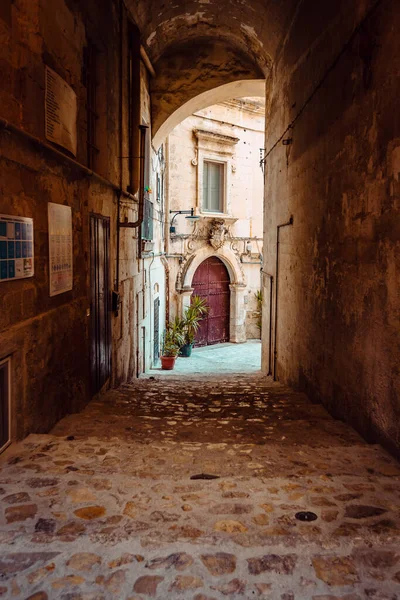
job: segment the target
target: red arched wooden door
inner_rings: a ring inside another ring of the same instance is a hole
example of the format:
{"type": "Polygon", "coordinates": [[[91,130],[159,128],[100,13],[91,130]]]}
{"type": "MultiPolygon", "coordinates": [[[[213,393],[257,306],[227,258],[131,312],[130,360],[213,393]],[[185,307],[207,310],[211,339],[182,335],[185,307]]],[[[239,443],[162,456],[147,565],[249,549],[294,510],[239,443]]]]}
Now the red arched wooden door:
{"type": "Polygon", "coordinates": [[[195,273],[192,281],[193,295],[197,295],[206,299],[209,309],[208,315],[201,321],[199,330],[196,336],[196,345],[201,346],[215,344],[229,341],[230,309],[230,280],[228,272],[225,266],[219,258],[215,257],[210,257],[200,264],[195,273]]]}

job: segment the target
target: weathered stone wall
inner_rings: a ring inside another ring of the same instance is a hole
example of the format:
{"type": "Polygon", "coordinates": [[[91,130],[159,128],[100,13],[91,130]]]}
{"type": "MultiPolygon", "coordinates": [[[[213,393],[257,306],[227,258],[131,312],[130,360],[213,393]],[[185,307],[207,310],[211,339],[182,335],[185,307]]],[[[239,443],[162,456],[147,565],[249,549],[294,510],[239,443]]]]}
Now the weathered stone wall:
{"type": "MultiPolygon", "coordinates": [[[[400,241],[399,216],[400,127],[398,107],[398,85],[400,70],[400,14],[396,2],[383,2],[360,30],[287,135],[294,139],[291,146],[278,145],[267,161],[265,216],[266,271],[275,274],[277,224],[286,222],[292,214],[295,224],[281,229],[278,305],[277,377],[306,391],[313,400],[322,401],[333,414],[350,422],[369,440],[380,440],[394,451],[400,449],[399,310],[400,241]]],[[[310,0],[302,5],[275,65],[266,148],[270,148],[298,112],[342,48],[371,3],[359,2],[351,6],[347,3],[321,5],[310,0]]],[[[266,277],[264,296],[268,298],[269,282],[266,277]]],[[[267,310],[264,325],[268,324],[267,310]]]]}
{"type": "MultiPolygon", "coordinates": [[[[89,226],[90,212],[110,217],[110,288],[114,287],[116,275],[116,239],[117,195],[109,185],[100,183],[53,153],[5,129],[0,129],[0,213],[34,218],[35,272],[34,278],[0,283],[0,359],[11,355],[12,411],[13,438],[22,437],[29,432],[47,431],[65,413],[80,409],[91,398],[90,379],[90,243],[89,226]],[[47,211],[48,201],[72,206],[73,226],[74,278],[73,291],[49,297],[49,271],[47,211]]],[[[89,39],[96,44],[99,53],[98,78],[98,140],[100,151],[93,169],[117,187],[121,181],[119,118],[120,112],[119,56],[120,46],[120,25],[118,4],[111,1],[100,4],[91,0],[57,0],[53,2],[5,0],[0,11],[0,117],[44,141],[45,64],[55,70],[76,91],[78,103],[77,133],[78,143],[77,161],[86,165],[86,90],[83,79],[83,55],[89,39]]],[[[144,284],[139,271],[137,229],[122,229],[120,246],[120,289],[122,302],[118,317],[112,315],[112,379],[115,383],[130,379],[136,372],[136,299],[144,284]]],[[[123,156],[127,156],[127,86],[124,78],[122,100],[123,156]]],[[[136,220],[137,202],[125,199],[122,203],[121,219],[136,220]]],[[[126,14],[123,29],[123,68],[126,73],[126,14]]],[[[125,190],[128,182],[127,160],[122,165],[122,183],[125,190]]],[[[149,83],[143,74],[142,105],[149,83]]]]}

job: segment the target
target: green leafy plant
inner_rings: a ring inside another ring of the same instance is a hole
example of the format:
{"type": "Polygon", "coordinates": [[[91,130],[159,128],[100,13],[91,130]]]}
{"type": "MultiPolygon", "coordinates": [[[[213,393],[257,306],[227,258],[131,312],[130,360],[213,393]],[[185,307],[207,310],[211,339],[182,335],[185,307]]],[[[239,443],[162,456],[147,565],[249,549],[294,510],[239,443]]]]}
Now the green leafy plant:
{"type": "Polygon", "coordinates": [[[191,304],[186,310],[182,321],[184,325],[184,344],[194,344],[195,336],[199,329],[201,320],[205,317],[209,310],[205,299],[195,295],[192,297],[191,304]]]}
{"type": "Polygon", "coordinates": [[[162,348],[162,356],[173,357],[177,356],[181,347],[185,342],[184,327],[183,320],[176,316],[175,320],[168,323],[163,337],[162,348]]]}

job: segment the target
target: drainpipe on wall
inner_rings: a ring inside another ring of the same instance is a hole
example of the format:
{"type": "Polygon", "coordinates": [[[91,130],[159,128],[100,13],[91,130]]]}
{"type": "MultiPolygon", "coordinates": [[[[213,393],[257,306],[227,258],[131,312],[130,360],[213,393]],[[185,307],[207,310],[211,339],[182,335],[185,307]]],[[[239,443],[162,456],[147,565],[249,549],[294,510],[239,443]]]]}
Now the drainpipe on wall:
{"type": "Polygon", "coordinates": [[[272,323],[273,301],[273,276],[265,271],[261,272],[270,279],[270,286],[269,309],[269,341],[268,364],[268,371],[267,376],[272,376],[272,323]]]}
{"type": "Polygon", "coordinates": [[[139,125],[140,135],[140,171],[139,192],[139,196],[138,217],[136,221],[132,222],[119,222],[117,227],[136,228],[140,227],[143,221],[144,213],[144,180],[145,158],[145,151],[146,137],[148,126],[144,125],[139,125]]]}
{"type": "Polygon", "coordinates": [[[276,279],[275,288],[275,314],[274,349],[274,361],[273,378],[275,382],[277,379],[276,375],[277,365],[277,344],[278,322],[278,301],[279,279],[279,254],[280,232],[281,228],[293,225],[293,216],[291,216],[288,222],[281,224],[277,226],[276,256],[276,270],[275,275],[276,279]]]}

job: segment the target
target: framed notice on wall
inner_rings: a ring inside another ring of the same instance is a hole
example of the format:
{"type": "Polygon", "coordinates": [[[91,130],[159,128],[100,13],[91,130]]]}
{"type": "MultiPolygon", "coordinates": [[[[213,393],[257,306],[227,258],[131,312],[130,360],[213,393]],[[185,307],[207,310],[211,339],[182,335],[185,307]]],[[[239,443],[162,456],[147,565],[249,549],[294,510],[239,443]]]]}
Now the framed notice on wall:
{"type": "Polygon", "coordinates": [[[0,215],[0,282],[30,277],[34,276],[34,259],[33,218],[5,215],[0,215]]]}
{"type": "Polygon", "coordinates": [[[49,252],[49,274],[50,296],[54,296],[73,289],[73,260],[72,237],[72,212],[70,207],[53,203],[48,203],[49,252]]]}
{"type": "Polygon", "coordinates": [[[77,99],[74,90],[54,71],[46,66],[45,109],[45,134],[47,139],[67,149],[76,157],[77,152],[77,99]]]}

